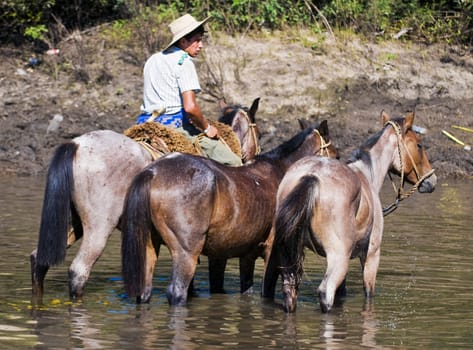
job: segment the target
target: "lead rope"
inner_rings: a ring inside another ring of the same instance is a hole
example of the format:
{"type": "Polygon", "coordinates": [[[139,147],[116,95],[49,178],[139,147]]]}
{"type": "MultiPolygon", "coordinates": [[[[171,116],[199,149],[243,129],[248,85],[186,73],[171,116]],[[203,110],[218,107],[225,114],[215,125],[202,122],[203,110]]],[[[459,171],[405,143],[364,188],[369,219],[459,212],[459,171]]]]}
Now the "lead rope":
{"type": "Polygon", "coordinates": [[[395,201],[391,204],[383,208],[383,216],[387,216],[398,208],[399,203],[403,200],[409,197],[416,191],[418,187],[425,179],[429,177],[434,173],[434,169],[432,169],[421,177],[419,177],[419,172],[416,166],[412,156],[402,139],[402,134],[400,128],[398,124],[392,121],[388,121],[385,125],[390,124],[394,129],[396,133],[398,141],[398,148],[400,163],[401,170],[400,183],[399,188],[397,188],[392,178],[391,173],[388,172],[389,177],[393,187],[396,197],[395,201]],[[402,159],[401,144],[404,148],[412,163],[418,181],[412,186],[410,190],[406,192],[403,188],[404,178],[404,167],[402,159]]]}

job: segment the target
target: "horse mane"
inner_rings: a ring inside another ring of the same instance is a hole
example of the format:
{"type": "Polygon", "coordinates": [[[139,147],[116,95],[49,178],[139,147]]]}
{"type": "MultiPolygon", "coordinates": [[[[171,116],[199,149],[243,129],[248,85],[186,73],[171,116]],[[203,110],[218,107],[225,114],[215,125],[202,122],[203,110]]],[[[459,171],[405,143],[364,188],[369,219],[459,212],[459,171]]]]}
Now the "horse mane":
{"type": "MultiPolygon", "coordinates": [[[[371,167],[371,157],[369,153],[371,149],[378,141],[381,136],[384,132],[388,124],[385,124],[382,129],[370,137],[358,148],[354,150],[351,155],[347,160],[347,164],[353,163],[359,160],[371,167]]],[[[397,117],[399,118],[394,118],[391,120],[401,126],[404,125],[404,118],[397,117]]]]}
{"type": "Polygon", "coordinates": [[[312,126],[305,129],[301,131],[290,139],[273,149],[255,157],[255,159],[262,158],[275,159],[279,159],[291,153],[296,149],[300,147],[305,140],[309,134],[313,133],[314,129],[318,128],[318,124],[316,127],[312,126]]]}

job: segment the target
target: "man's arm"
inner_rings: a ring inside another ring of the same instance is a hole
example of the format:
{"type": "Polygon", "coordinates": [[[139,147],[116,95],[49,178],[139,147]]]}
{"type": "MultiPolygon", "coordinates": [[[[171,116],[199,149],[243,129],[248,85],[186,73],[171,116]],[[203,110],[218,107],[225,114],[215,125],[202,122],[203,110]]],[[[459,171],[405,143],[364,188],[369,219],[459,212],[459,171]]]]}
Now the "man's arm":
{"type": "Polygon", "coordinates": [[[218,131],[215,127],[210,125],[210,124],[203,115],[199,106],[196,101],[196,96],[194,90],[190,90],[182,93],[183,101],[183,107],[187,115],[191,121],[194,126],[204,131],[207,129],[206,136],[210,138],[214,138],[218,136],[218,131]]]}

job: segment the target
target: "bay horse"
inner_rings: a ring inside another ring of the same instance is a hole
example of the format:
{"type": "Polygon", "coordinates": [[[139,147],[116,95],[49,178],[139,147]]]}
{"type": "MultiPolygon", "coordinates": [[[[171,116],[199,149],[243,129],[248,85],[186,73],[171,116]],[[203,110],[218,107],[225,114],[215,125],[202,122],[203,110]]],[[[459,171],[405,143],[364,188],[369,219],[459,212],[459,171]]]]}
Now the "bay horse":
{"type": "MultiPolygon", "coordinates": [[[[49,165],[43,202],[37,249],[30,254],[33,302],[40,302],[44,291],[44,279],[50,267],[61,263],[65,260],[66,251],[74,242],[82,238],[81,245],[69,268],[69,291],[71,298],[81,298],[93,266],[102,253],[109,237],[115,228],[119,228],[119,221],[127,188],[135,175],[153,161],[151,154],[142,147],[139,143],[124,135],[110,130],[100,130],[87,133],[59,146],[56,150],[49,165]],[[71,223],[73,230],[69,231],[71,223]]],[[[242,152],[248,161],[259,147],[258,142],[259,132],[255,126],[255,115],[259,105],[259,98],[256,98],[249,109],[238,105],[228,105],[221,100],[220,105],[224,120],[247,133],[239,133],[242,152]]]]}
{"type": "Polygon", "coordinates": [[[240,167],[225,166],[207,158],[181,153],[170,153],[150,164],[134,178],[127,192],[122,219],[122,269],[126,293],[131,297],[136,297],[137,303],[148,302],[151,298],[153,273],[161,245],[166,245],[172,256],[172,277],[166,293],[170,305],[184,305],[187,301],[189,286],[194,276],[198,258],[201,254],[218,259],[240,258],[241,291],[248,289],[253,282],[255,260],[265,252],[264,243],[269,233],[275,208],[275,197],[279,183],[288,167],[297,160],[305,156],[323,153],[334,156],[338,154],[334,146],[326,142],[328,135],[327,121],[323,121],[319,126],[306,128],[289,140],[272,150],[257,156],[250,162],[240,167]]]}
{"type": "Polygon", "coordinates": [[[376,276],[380,259],[384,219],[379,193],[387,172],[399,175],[401,180],[397,201],[401,200],[411,194],[417,189],[420,193],[431,193],[435,188],[437,179],[430,164],[419,136],[412,129],[415,113],[409,113],[403,118],[392,119],[383,111],[381,116],[384,127],[354,152],[347,164],[331,159],[315,157],[307,157],[297,162],[288,170],[280,184],[277,195],[277,207],[269,244],[272,250],[265,269],[262,296],[268,298],[274,298],[275,288],[279,275],[282,276],[283,307],[288,314],[296,309],[297,295],[303,272],[304,246],[327,259],[326,272],[317,290],[321,311],[328,312],[332,308],[336,294],[343,295],[345,291],[345,281],[350,259],[358,257],[361,263],[364,291],[367,299],[374,296],[376,276]],[[402,190],[406,181],[413,185],[411,191],[407,193],[402,190]]]}

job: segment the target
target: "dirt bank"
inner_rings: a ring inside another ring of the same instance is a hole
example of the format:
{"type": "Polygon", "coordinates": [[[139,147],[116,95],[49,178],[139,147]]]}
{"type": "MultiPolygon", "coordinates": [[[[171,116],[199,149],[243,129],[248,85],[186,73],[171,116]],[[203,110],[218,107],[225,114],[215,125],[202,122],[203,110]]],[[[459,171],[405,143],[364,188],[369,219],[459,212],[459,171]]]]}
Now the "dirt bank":
{"type": "MultiPolygon", "coordinates": [[[[469,177],[473,175],[473,151],[468,152],[442,134],[441,129],[449,131],[467,144],[473,144],[473,133],[451,128],[455,125],[473,128],[473,61],[471,50],[442,46],[428,46],[387,42],[379,44],[360,42],[355,39],[321,39],[302,34],[298,37],[277,34],[262,38],[215,36],[209,38],[205,54],[199,58],[201,82],[205,91],[199,97],[205,113],[215,120],[218,115],[216,96],[225,96],[227,101],[249,105],[255,97],[261,97],[258,124],[263,132],[262,145],[263,151],[268,150],[294,134],[298,128],[296,118],[328,119],[333,139],[344,157],[370,135],[380,128],[379,115],[382,109],[393,115],[400,115],[409,110],[416,110],[416,124],[428,130],[423,139],[432,163],[439,176],[469,177]]],[[[77,40],[68,40],[59,45],[60,53],[56,55],[36,54],[41,64],[28,67],[27,63],[34,53],[27,48],[1,47],[0,52],[1,65],[0,72],[0,174],[34,175],[45,172],[54,148],[60,143],[92,130],[109,129],[121,132],[132,124],[139,110],[141,95],[141,62],[132,56],[127,48],[110,47],[93,31],[80,36],[81,53],[77,53],[77,40]]]]}

